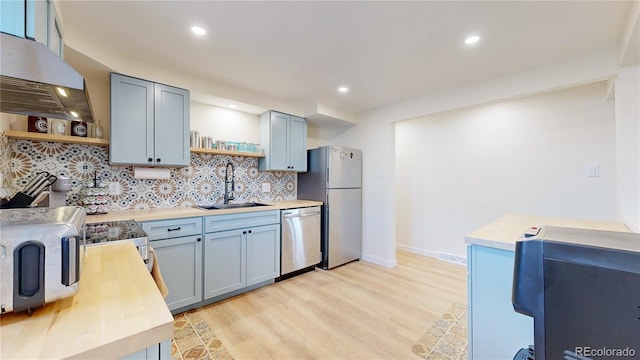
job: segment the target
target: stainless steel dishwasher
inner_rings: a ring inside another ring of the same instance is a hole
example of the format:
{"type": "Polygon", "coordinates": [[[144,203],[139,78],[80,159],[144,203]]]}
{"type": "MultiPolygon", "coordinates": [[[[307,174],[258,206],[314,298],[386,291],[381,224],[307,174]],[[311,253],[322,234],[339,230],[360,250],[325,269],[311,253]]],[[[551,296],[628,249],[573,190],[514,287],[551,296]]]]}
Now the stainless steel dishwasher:
{"type": "Polygon", "coordinates": [[[312,207],[281,210],[282,237],[281,250],[281,278],[289,273],[291,277],[306,270],[312,270],[321,260],[320,236],[321,228],[321,215],[320,206],[312,207]]]}

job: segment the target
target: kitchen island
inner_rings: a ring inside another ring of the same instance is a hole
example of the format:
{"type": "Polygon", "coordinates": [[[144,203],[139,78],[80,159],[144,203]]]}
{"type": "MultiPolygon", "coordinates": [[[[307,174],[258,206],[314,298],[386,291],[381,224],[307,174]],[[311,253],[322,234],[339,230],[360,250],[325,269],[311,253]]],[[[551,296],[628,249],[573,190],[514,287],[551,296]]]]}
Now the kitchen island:
{"type": "Polygon", "coordinates": [[[486,359],[511,359],[520,348],[526,347],[534,342],[532,318],[515,312],[511,300],[515,244],[529,227],[555,226],[624,232],[630,232],[629,228],[622,223],[522,215],[507,215],[467,235],[466,239],[468,255],[468,278],[469,358],[481,360],[486,359]]]}
{"type": "Polygon", "coordinates": [[[0,316],[0,359],[40,359],[44,358],[111,359],[122,358],[132,354],[144,358],[146,354],[154,353],[156,360],[162,351],[162,358],[170,358],[170,340],[173,335],[173,319],[154,281],[132,242],[117,242],[104,245],[88,247],[82,266],[78,293],[72,297],[65,298],[36,309],[32,316],[22,313],[11,313],[0,316]]]}

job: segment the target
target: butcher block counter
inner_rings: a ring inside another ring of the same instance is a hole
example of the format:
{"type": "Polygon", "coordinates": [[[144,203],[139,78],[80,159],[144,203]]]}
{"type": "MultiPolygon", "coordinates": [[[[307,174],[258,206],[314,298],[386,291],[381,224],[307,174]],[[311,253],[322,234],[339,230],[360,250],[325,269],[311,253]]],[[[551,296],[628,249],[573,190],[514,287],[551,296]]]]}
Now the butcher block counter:
{"type": "Polygon", "coordinates": [[[194,207],[160,208],[137,210],[132,210],[112,211],[106,214],[98,215],[88,215],[85,222],[89,223],[115,221],[131,219],[139,222],[148,221],[203,216],[238,213],[296,208],[316,206],[320,206],[324,203],[318,201],[304,200],[286,200],[288,201],[268,202],[260,202],[268,206],[251,207],[228,209],[223,209],[207,210],[194,207]]]}
{"type": "Polygon", "coordinates": [[[81,270],[79,290],[75,296],[59,300],[36,309],[31,317],[25,312],[17,314],[10,313],[0,316],[0,359],[40,359],[45,358],[110,359],[121,358],[170,339],[173,335],[173,319],[154,281],[132,242],[116,242],[108,244],[88,247],[81,270]]]}

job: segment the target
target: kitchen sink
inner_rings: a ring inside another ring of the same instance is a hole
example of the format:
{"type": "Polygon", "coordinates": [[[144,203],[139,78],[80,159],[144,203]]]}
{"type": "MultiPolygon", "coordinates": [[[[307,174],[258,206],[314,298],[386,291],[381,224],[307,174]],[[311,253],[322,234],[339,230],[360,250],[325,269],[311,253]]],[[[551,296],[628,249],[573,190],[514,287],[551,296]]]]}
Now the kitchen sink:
{"type": "Polygon", "coordinates": [[[248,202],[244,203],[240,203],[220,204],[209,205],[195,206],[198,208],[208,210],[227,209],[242,208],[249,207],[270,206],[267,204],[258,203],[252,202],[248,202]]]}

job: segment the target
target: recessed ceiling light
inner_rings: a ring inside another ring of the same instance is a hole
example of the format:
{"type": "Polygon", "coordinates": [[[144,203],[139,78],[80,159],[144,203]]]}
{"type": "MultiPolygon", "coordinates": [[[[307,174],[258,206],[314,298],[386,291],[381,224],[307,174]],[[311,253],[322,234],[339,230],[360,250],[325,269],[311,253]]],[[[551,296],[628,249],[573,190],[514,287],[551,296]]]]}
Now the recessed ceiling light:
{"type": "Polygon", "coordinates": [[[475,43],[479,41],[480,37],[476,35],[474,35],[467,37],[465,40],[465,44],[470,45],[475,43]]]}
{"type": "Polygon", "coordinates": [[[347,93],[349,91],[348,87],[344,86],[338,87],[338,92],[343,93],[347,93]]]}
{"type": "Polygon", "coordinates": [[[201,27],[197,26],[192,26],[191,28],[192,32],[196,34],[201,36],[206,34],[206,30],[201,27]]]}
{"type": "Polygon", "coordinates": [[[78,113],[75,111],[70,111],[70,115],[75,118],[78,118],[78,113]]]}
{"type": "Polygon", "coordinates": [[[232,109],[236,109],[239,107],[235,104],[229,104],[228,107],[232,109]]]}

